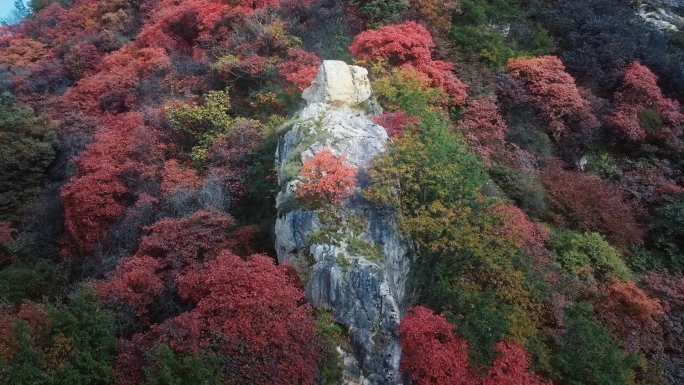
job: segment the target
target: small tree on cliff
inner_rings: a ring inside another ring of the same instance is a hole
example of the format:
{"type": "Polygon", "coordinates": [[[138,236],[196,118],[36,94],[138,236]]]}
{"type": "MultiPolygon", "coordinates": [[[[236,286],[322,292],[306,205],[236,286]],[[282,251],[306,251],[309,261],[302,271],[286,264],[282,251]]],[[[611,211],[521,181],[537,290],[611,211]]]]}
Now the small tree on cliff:
{"type": "Polygon", "coordinates": [[[304,163],[299,176],[302,181],[299,184],[295,197],[308,206],[313,207],[317,207],[327,204],[339,204],[352,193],[353,188],[356,183],[356,168],[344,163],[344,156],[334,156],[330,150],[324,150],[319,152],[312,158],[304,163]]]}

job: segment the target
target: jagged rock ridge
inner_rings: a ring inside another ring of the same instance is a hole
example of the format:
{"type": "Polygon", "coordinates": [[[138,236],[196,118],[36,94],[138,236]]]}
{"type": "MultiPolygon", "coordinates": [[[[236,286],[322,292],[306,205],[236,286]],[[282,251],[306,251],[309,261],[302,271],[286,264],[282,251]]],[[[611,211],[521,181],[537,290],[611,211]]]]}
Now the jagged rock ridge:
{"type": "Polygon", "coordinates": [[[399,362],[401,354],[396,334],[396,328],[407,305],[406,280],[409,268],[408,247],[406,241],[399,236],[394,214],[380,211],[362,197],[359,190],[364,184],[364,176],[371,159],[385,148],[388,139],[385,129],[371,122],[369,115],[380,111],[373,99],[366,69],[337,61],[324,61],[314,82],[302,95],[308,103],[296,120],[284,127],[276,155],[278,166],[278,177],[281,188],[276,205],[280,214],[276,224],[276,248],[280,262],[291,261],[305,279],[307,297],[315,305],[331,309],[335,320],[346,328],[352,352],[345,352],[340,349],[345,365],[345,383],[382,384],[400,384],[399,362]],[[363,255],[348,245],[352,241],[344,240],[338,244],[310,244],[308,237],[322,227],[316,213],[297,206],[294,196],[297,186],[296,167],[326,148],[336,155],[345,155],[345,162],[358,168],[357,191],[342,204],[343,216],[359,218],[365,222],[365,229],[357,238],[377,253],[370,255],[363,255]]]}

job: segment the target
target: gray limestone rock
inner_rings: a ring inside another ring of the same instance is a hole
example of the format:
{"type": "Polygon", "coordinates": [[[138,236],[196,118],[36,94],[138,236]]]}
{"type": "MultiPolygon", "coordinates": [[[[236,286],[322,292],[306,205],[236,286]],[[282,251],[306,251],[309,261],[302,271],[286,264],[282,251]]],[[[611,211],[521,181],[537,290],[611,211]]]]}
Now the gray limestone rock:
{"type": "MultiPolygon", "coordinates": [[[[279,181],[281,188],[276,203],[279,213],[276,225],[276,250],[280,262],[291,261],[306,281],[306,295],[313,305],[331,309],[334,319],[346,329],[352,352],[339,351],[345,365],[345,384],[402,384],[399,367],[401,354],[395,330],[410,301],[406,293],[406,281],[410,266],[409,243],[399,235],[394,213],[379,210],[361,196],[358,186],[354,194],[341,205],[345,216],[362,218],[367,228],[357,237],[378,252],[371,255],[360,255],[351,248],[347,239],[338,244],[309,244],[307,236],[322,228],[316,213],[299,207],[294,197],[297,187],[296,175],[301,164],[323,150],[331,150],[334,155],[345,155],[345,162],[358,168],[358,184],[362,184],[369,164],[374,156],[383,150],[389,139],[384,128],[371,122],[367,101],[372,100],[372,93],[365,69],[336,61],[324,61],[314,82],[302,95],[308,103],[296,119],[282,129],[282,135],[276,154],[279,181]]],[[[371,113],[378,110],[370,107],[371,113]]]]}

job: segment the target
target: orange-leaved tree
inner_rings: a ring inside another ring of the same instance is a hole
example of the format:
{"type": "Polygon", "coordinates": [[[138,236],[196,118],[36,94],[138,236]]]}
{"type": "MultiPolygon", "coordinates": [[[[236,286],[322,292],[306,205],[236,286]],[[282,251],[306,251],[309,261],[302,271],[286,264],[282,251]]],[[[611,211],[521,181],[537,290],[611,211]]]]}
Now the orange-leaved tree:
{"type": "Polygon", "coordinates": [[[193,309],[151,327],[146,333],[134,335],[131,340],[122,340],[115,367],[121,384],[141,383],[161,370],[152,353],[163,343],[175,354],[184,355],[221,354],[221,363],[216,368],[225,384],[266,383],[293,384],[314,384],[326,345],[317,334],[311,307],[304,300],[304,293],[286,266],[276,266],[271,258],[258,254],[244,259],[226,250],[212,260],[175,276],[179,294],[193,309]]]}
{"type": "Polygon", "coordinates": [[[522,58],[510,59],[504,67],[510,76],[524,84],[524,88],[535,107],[547,121],[549,133],[557,140],[562,136],[570,131],[580,131],[587,134],[598,128],[599,122],[592,112],[589,104],[582,96],[572,76],[566,72],[563,64],[559,58],[554,56],[542,56],[534,58],[522,58]]]}
{"type": "Polygon", "coordinates": [[[613,113],[607,117],[607,121],[620,133],[630,140],[635,141],[644,140],[650,136],[661,140],[669,145],[681,148],[684,144],[679,137],[682,133],[681,125],[684,121],[684,116],[679,110],[679,104],[675,101],[665,98],[657,84],[657,77],[649,68],[637,62],[633,62],[628,65],[622,80],[622,85],[614,97],[617,103],[617,107],[613,113]]]}
{"type": "Polygon", "coordinates": [[[614,335],[621,338],[624,342],[626,348],[630,350],[639,349],[647,354],[662,353],[664,349],[663,329],[660,323],[665,324],[665,310],[660,300],[651,296],[633,281],[624,282],[613,280],[603,294],[604,298],[596,304],[597,317],[601,322],[610,328],[614,335]],[[633,332],[639,330],[638,334],[633,332]]]}
{"type": "Polygon", "coordinates": [[[277,66],[280,75],[293,84],[301,91],[307,88],[315,78],[317,74],[318,68],[321,64],[320,59],[313,53],[308,52],[300,48],[293,48],[288,51],[288,60],[278,64],[277,66]]]}
{"type": "Polygon", "coordinates": [[[453,326],[445,318],[422,306],[413,306],[399,325],[400,341],[403,353],[401,364],[402,371],[408,372],[412,380],[418,385],[438,384],[471,385],[550,385],[528,370],[531,362],[529,354],[521,347],[515,343],[499,342],[494,347],[502,354],[495,361],[482,378],[469,369],[468,364],[469,347],[466,340],[456,334],[453,326]]]}
{"type": "Polygon", "coordinates": [[[307,204],[315,207],[321,204],[339,204],[351,194],[356,183],[356,175],[357,169],[350,165],[344,164],[344,156],[337,156],[333,155],[332,151],[327,149],[317,153],[316,155],[304,163],[299,176],[301,180],[296,193],[296,197],[307,204]]]}
{"type": "Polygon", "coordinates": [[[453,69],[453,64],[444,61],[432,59],[432,54],[435,44],[429,31],[425,27],[415,22],[409,21],[402,24],[385,26],[375,30],[367,30],[356,36],[349,48],[353,56],[363,61],[385,62],[393,66],[410,67],[429,77],[435,87],[439,87],[451,97],[455,104],[460,104],[467,97],[466,90],[467,86],[460,81],[451,70],[453,69]]]}
{"type": "Polygon", "coordinates": [[[398,328],[403,356],[401,362],[401,371],[408,372],[412,380],[419,385],[435,384],[476,385],[476,377],[470,371],[468,367],[468,346],[466,340],[456,335],[454,327],[443,317],[422,306],[413,306],[402,320],[398,328]]]}

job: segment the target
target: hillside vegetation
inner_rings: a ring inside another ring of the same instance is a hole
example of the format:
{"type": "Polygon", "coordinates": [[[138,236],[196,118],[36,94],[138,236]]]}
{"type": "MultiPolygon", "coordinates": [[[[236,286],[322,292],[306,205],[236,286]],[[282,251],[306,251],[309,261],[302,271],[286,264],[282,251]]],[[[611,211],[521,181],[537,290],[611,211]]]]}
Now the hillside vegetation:
{"type": "MultiPolygon", "coordinates": [[[[0,27],[0,384],[341,384],[344,377],[336,346],[345,345],[346,330],[334,322],[328,310],[307,304],[301,275],[290,264],[276,264],[274,245],[275,199],[278,189],[274,157],[279,138],[303,104],[301,94],[315,77],[322,60],[339,60],[367,68],[374,93],[384,113],[373,118],[392,139],[364,177],[363,197],[382,210],[397,212],[400,233],[411,241],[413,262],[409,284],[415,298],[398,327],[405,384],[530,385],[651,385],[684,383],[684,118],[684,34],[675,28],[664,29],[640,16],[660,5],[658,1],[600,0],[35,0],[17,11],[20,23],[0,27]]],[[[325,150],[292,172],[302,180],[294,202],[340,221],[332,207],[346,199],[357,182],[356,169],[325,150]]],[[[681,19],[684,7],[673,6],[666,11],[681,19]]]]}

